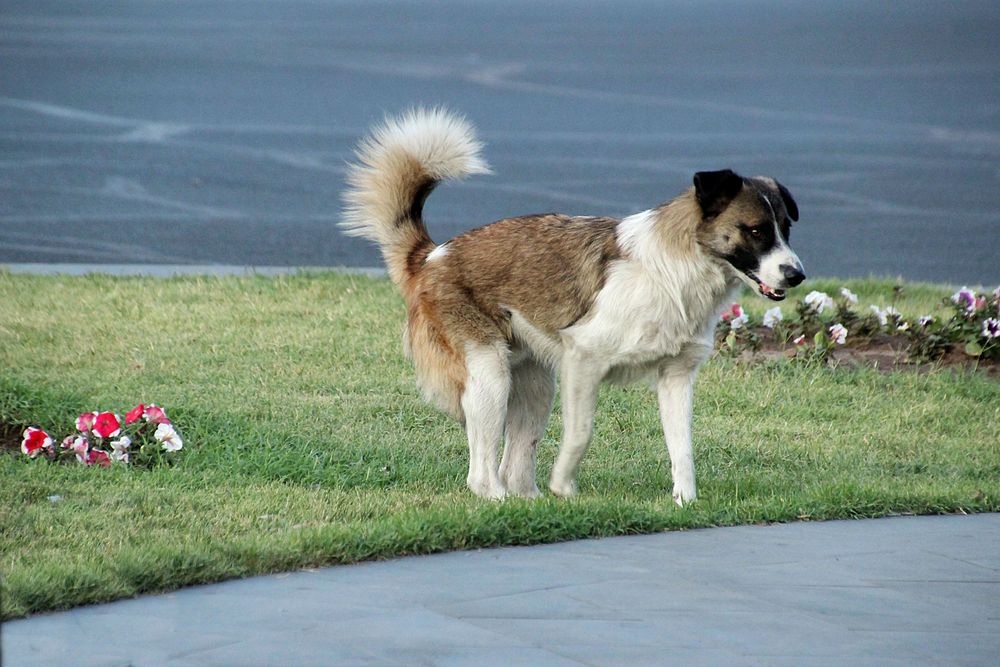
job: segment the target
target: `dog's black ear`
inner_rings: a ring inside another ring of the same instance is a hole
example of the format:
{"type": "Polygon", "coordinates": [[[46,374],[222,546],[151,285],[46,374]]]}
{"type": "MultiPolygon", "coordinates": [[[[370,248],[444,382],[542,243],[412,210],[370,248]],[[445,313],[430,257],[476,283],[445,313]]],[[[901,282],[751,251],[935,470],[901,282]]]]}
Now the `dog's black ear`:
{"type": "Polygon", "coordinates": [[[731,170],[726,169],[719,171],[710,171],[698,172],[694,175],[693,180],[697,200],[706,219],[714,218],[722,212],[743,188],[743,179],[731,170]]]}
{"type": "Polygon", "coordinates": [[[784,203],[789,217],[794,221],[798,221],[799,217],[799,213],[797,205],[789,190],[779,182],[775,181],[778,187],[780,195],[784,203]]]}

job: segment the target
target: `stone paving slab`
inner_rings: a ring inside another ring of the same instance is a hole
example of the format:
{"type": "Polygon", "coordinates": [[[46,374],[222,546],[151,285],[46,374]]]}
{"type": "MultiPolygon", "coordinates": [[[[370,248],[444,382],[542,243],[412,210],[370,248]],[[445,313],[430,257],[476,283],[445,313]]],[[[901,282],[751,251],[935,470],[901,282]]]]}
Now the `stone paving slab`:
{"type": "Polygon", "coordinates": [[[736,527],[444,554],[245,579],[12,621],[3,625],[3,666],[37,666],[394,665],[640,666],[645,665],[996,665],[1000,650],[1000,513],[736,527]]]}

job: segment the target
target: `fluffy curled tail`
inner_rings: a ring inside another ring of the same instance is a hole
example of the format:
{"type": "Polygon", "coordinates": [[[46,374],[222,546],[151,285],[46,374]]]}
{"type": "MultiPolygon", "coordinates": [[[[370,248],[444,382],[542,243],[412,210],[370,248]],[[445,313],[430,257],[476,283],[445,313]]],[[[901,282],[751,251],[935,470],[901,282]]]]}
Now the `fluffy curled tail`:
{"type": "Polygon", "coordinates": [[[380,246],[390,276],[394,283],[401,286],[417,269],[416,257],[422,259],[433,246],[422,219],[423,203],[439,181],[459,178],[478,173],[489,173],[489,168],[479,155],[481,147],[470,124],[463,118],[440,108],[422,109],[417,108],[394,118],[388,118],[360,142],[356,150],[357,163],[350,165],[347,177],[348,188],[343,196],[345,207],[340,225],[347,235],[369,238],[380,246]]]}

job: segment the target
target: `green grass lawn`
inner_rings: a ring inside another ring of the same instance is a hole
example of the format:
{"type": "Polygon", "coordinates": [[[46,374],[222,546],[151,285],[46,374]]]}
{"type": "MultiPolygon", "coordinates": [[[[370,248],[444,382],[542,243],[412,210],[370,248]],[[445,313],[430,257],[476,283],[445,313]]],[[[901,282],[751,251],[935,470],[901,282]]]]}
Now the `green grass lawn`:
{"type": "MultiPolygon", "coordinates": [[[[653,395],[643,388],[603,389],[593,445],[582,467],[578,499],[479,501],[464,489],[468,452],[461,428],[421,403],[399,343],[404,307],[386,280],[334,274],[273,278],[81,278],[16,276],[0,272],[0,422],[40,426],[61,439],[81,411],[109,408],[122,414],[141,400],[165,406],[187,444],[178,466],[152,470],[52,465],[10,453],[0,453],[0,568],[3,574],[3,614],[6,618],[227,578],[317,565],[457,549],[741,523],[1000,509],[1000,384],[981,375],[948,371],[882,374],[866,370],[831,369],[782,361],[752,365],[716,358],[705,364],[696,391],[694,430],[700,500],[680,510],[671,502],[668,466],[653,395]]],[[[907,315],[936,311],[948,289],[908,284],[895,305],[907,315]]],[[[846,282],[867,303],[890,304],[893,281],[846,282]]],[[[540,481],[547,479],[561,430],[558,409],[540,449],[540,481]]],[[[814,281],[794,291],[793,299],[816,287],[835,294],[841,282],[814,281]]],[[[772,304],[748,296],[744,302],[759,312],[772,304]]]]}

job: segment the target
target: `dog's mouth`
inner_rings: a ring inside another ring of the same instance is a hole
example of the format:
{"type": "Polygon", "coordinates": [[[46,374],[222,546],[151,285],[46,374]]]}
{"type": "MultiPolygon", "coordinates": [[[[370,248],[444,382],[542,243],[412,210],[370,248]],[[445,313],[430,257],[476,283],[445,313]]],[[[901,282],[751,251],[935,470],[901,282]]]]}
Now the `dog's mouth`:
{"type": "Polygon", "coordinates": [[[780,301],[784,299],[786,295],[785,290],[774,288],[768,285],[751,272],[746,272],[745,274],[749,279],[755,283],[758,291],[761,295],[773,301],[780,301]]]}

